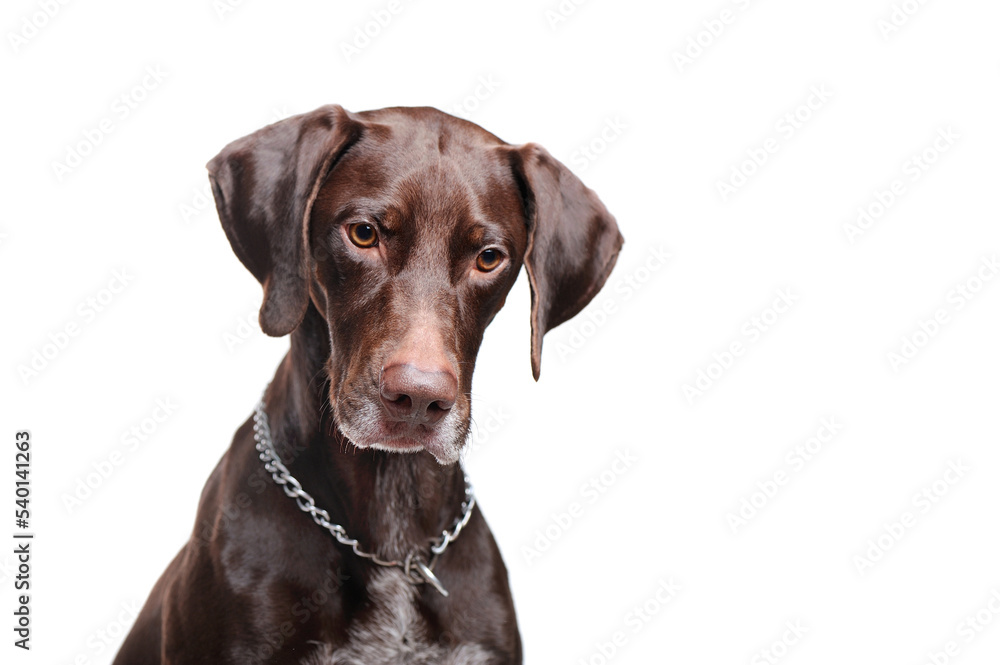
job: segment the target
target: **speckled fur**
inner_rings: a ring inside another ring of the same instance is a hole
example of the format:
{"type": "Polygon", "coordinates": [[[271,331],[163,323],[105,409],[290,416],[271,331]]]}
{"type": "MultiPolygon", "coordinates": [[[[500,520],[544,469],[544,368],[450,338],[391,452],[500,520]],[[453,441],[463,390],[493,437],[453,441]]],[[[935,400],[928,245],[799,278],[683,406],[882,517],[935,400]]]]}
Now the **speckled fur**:
{"type": "Polygon", "coordinates": [[[367,622],[358,623],[349,629],[349,643],[336,649],[324,644],[317,653],[303,663],[303,665],[489,665],[496,662],[489,652],[474,644],[444,645],[435,643],[429,638],[427,627],[416,609],[416,588],[406,581],[402,573],[394,569],[381,572],[368,587],[373,610],[367,622]]]}

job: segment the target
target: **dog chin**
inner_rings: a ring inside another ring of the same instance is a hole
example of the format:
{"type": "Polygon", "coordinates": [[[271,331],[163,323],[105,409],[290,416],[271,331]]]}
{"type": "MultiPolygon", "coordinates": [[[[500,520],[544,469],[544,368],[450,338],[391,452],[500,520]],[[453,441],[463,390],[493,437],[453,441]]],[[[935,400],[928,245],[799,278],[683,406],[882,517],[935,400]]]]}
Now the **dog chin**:
{"type": "Polygon", "coordinates": [[[405,434],[395,434],[387,432],[376,433],[370,433],[366,436],[360,432],[355,432],[351,427],[340,424],[338,427],[342,435],[358,449],[371,449],[394,453],[414,453],[425,451],[429,453],[442,465],[450,465],[459,460],[461,445],[449,442],[435,436],[429,436],[424,441],[405,434]]]}
{"type": "Polygon", "coordinates": [[[442,466],[452,464],[459,460],[459,448],[433,439],[424,443],[405,437],[398,437],[385,440],[376,441],[369,446],[360,446],[393,453],[413,453],[427,450],[442,466]]]}

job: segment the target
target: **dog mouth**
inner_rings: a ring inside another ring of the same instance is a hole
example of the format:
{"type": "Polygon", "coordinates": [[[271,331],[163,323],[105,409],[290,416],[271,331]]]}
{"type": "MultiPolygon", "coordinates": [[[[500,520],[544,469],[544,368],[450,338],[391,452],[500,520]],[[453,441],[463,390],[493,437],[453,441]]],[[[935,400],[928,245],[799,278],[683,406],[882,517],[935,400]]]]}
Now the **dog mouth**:
{"type": "Polygon", "coordinates": [[[429,444],[433,444],[436,433],[425,426],[382,420],[377,424],[379,436],[368,444],[368,447],[396,452],[414,452],[424,448],[429,444]]]}
{"type": "Polygon", "coordinates": [[[433,438],[426,441],[418,441],[408,437],[394,437],[374,442],[370,447],[377,450],[395,453],[414,453],[427,450],[441,465],[451,464],[459,460],[459,447],[433,438]]]}
{"type": "Polygon", "coordinates": [[[343,436],[358,449],[370,449],[393,453],[410,453],[429,452],[442,466],[458,462],[465,438],[457,414],[453,414],[432,425],[408,422],[400,422],[388,419],[377,405],[369,403],[353,413],[343,404],[334,409],[338,428],[343,436]]]}
{"type": "MultiPolygon", "coordinates": [[[[392,453],[416,453],[423,451],[430,453],[440,464],[447,465],[458,461],[461,446],[435,435],[421,435],[415,432],[397,435],[393,434],[367,441],[352,441],[357,448],[370,448],[392,453]]],[[[398,423],[386,423],[390,428],[398,423]]]]}

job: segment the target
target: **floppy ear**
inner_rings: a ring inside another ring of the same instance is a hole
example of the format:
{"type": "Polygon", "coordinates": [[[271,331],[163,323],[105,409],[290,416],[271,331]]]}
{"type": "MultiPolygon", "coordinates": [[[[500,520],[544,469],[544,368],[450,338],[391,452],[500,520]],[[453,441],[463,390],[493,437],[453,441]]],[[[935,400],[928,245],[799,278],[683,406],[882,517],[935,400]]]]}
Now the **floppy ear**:
{"type": "Polygon", "coordinates": [[[524,261],[531,291],[531,365],[535,380],[539,379],[542,342],[545,333],[576,315],[589,303],[604,284],[614,265],[624,240],[619,231],[615,220],[595,194],[564,166],[539,145],[527,143],[512,152],[515,171],[522,179],[522,194],[525,198],[529,227],[528,241],[524,261]]]}
{"type": "Polygon", "coordinates": [[[309,215],[320,186],[339,155],[361,135],[361,124],[340,106],[331,105],[277,122],[227,145],[207,166],[220,221],[236,255],[263,286],[264,294],[259,319],[262,331],[271,336],[283,336],[293,331],[303,319],[309,299],[310,256],[307,247],[309,215]]]}

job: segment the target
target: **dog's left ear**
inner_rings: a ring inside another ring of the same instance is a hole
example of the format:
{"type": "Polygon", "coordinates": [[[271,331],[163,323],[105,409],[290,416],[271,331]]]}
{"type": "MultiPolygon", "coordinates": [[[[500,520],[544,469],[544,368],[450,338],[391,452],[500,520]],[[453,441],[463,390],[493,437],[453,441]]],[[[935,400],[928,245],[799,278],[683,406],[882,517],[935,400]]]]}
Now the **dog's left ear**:
{"type": "Polygon", "coordinates": [[[545,333],[576,315],[589,303],[604,284],[613,268],[624,240],[614,219],[593,191],[586,187],[570,170],[537,144],[528,143],[513,149],[511,153],[512,165],[521,185],[529,227],[524,262],[531,290],[531,366],[535,380],[539,379],[542,342],[545,333]]]}
{"type": "Polygon", "coordinates": [[[311,209],[320,187],[339,155],[361,135],[362,125],[340,106],[331,105],[280,121],[227,145],[207,166],[221,223],[236,255],[263,286],[264,294],[259,319],[262,331],[271,336],[283,336],[293,331],[303,319],[308,305],[311,261],[308,251],[308,221],[311,209]]]}

